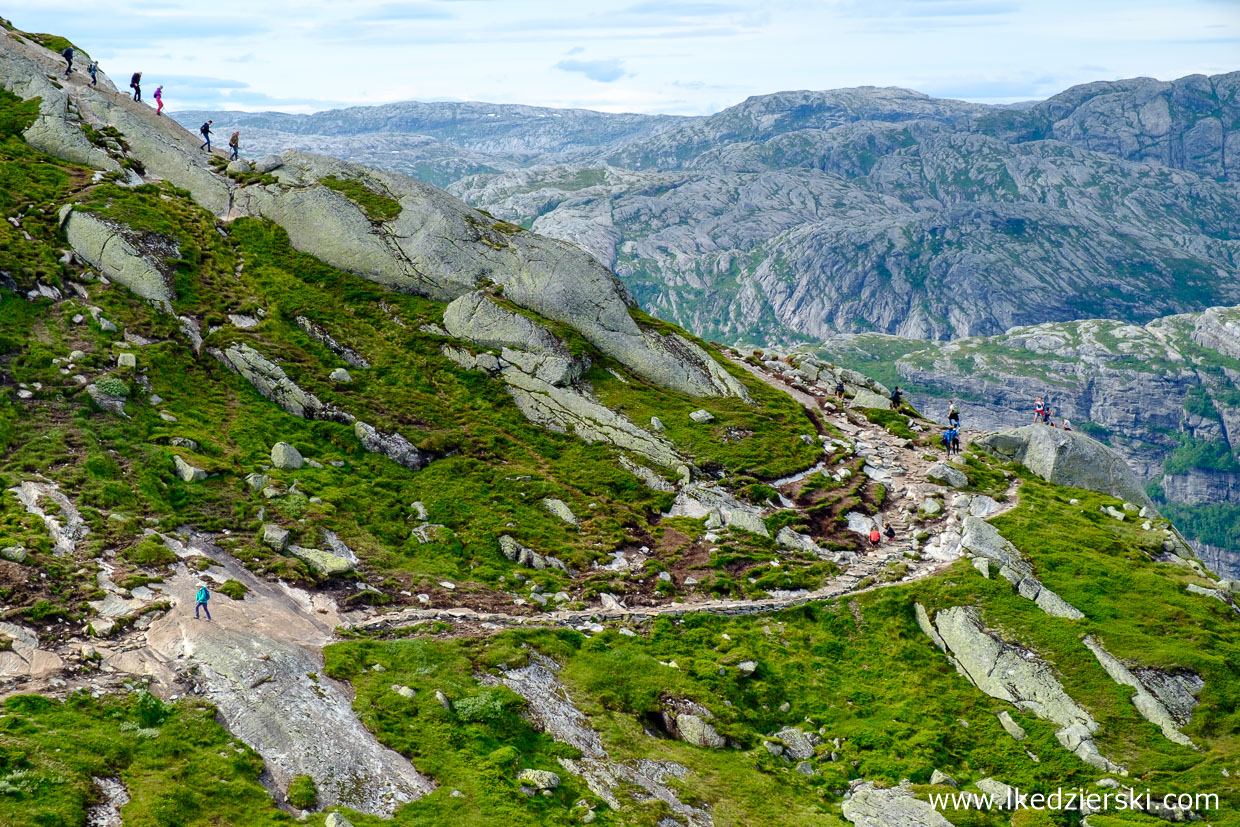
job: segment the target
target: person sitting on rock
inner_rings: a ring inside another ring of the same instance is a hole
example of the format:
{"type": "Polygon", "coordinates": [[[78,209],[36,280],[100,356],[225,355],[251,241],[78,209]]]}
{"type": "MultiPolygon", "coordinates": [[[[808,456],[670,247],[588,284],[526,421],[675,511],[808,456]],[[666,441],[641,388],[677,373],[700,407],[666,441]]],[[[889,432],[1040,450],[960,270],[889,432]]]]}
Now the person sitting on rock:
{"type": "Polygon", "coordinates": [[[210,595],[205,583],[200,583],[198,587],[196,595],[195,614],[195,618],[199,620],[199,609],[206,613],[206,618],[209,622],[211,618],[208,606],[209,597],[210,595]]]}
{"type": "Polygon", "coordinates": [[[1063,421],[1062,426],[1065,431],[1071,431],[1072,429],[1071,423],[1069,419],[1065,418],[1063,421]]]}

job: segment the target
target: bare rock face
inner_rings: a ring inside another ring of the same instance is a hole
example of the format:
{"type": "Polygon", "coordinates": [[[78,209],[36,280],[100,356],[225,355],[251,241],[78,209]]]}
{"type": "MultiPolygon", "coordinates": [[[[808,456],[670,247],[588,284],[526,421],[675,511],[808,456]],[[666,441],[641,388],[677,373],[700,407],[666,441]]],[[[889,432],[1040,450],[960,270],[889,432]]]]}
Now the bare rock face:
{"type": "Polygon", "coordinates": [[[441,300],[451,300],[477,289],[486,280],[502,286],[504,298],[547,318],[573,327],[598,348],[655,383],[696,396],[720,394],[746,397],[743,386],[701,348],[685,339],[640,328],[634,320],[624,291],[613,275],[592,258],[566,243],[537,236],[474,211],[444,192],[410,179],[304,153],[286,152],[276,174],[284,187],[246,187],[237,194],[237,209],[271,219],[285,228],[293,245],[337,267],[398,290],[417,293],[441,300]],[[345,196],[317,182],[330,175],[357,181],[399,203],[400,213],[392,220],[375,222],[345,196]]]}
{"type": "Polygon", "coordinates": [[[1062,746],[1090,765],[1107,772],[1127,772],[1099,752],[1092,738],[1099,728],[1097,721],[1067,693],[1047,662],[1035,654],[1003,640],[983,625],[976,609],[969,607],[954,607],[939,611],[932,619],[921,609],[918,613],[919,622],[939,647],[950,656],[958,671],[979,689],[992,697],[1009,702],[1022,709],[1060,726],[1057,737],[1062,746]]]}
{"type": "Polygon", "coordinates": [[[1113,450],[1082,433],[1037,425],[1032,425],[980,437],[972,443],[1003,459],[1023,464],[1037,475],[1054,484],[1097,491],[1153,508],[1152,502],[1124,460],[1113,450]]]}
{"type": "Polygon", "coordinates": [[[1136,689],[1131,701],[1142,716],[1159,727],[1166,738],[1182,746],[1195,746],[1191,740],[1178,729],[1188,723],[1197,701],[1196,694],[1205,686],[1200,677],[1191,673],[1167,673],[1152,669],[1131,669],[1107,651],[1095,637],[1087,636],[1083,642],[1115,682],[1136,689]]]}
{"type": "Polygon", "coordinates": [[[175,244],[169,240],[148,234],[139,233],[124,225],[66,206],[61,214],[67,239],[76,254],[111,280],[123,285],[136,295],[153,302],[170,313],[174,295],[171,283],[171,275],[156,264],[170,258],[177,258],[180,254],[175,244]]]}

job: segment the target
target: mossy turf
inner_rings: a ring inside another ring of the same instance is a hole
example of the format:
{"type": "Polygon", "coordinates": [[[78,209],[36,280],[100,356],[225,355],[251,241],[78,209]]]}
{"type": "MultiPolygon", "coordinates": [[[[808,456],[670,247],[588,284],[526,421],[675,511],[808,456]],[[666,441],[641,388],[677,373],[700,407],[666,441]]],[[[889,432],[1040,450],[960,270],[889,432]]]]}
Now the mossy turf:
{"type": "MultiPolygon", "coordinates": [[[[1100,513],[1099,507],[1118,502],[1104,495],[1058,487],[1026,477],[1019,506],[994,522],[1031,560],[1040,579],[1087,615],[1081,622],[1050,618],[1001,579],[985,579],[963,561],[938,577],[766,616],[735,618],[706,615],[652,621],[634,638],[610,630],[592,637],[569,631],[505,632],[489,639],[455,640],[427,627],[414,640],[356,641],[328,648],[329,670],[358,688],[356,707],[381,738],[422,765],[430,743],[438,746],[432,759],[454,784],[495,750],[493,741],[444,737],[438,728],[453,717],[430,698],[437,687],[457,699],[486,694],[476,677],[523,665],[533,650],[557,660],[570,697],[602,735],[613,759],[675,760],[691,768],[685,779],[668,781],[683,799],[710,803],[718,824],[839,824],[839,806],[850,779],[861,778],[892,785],[908,777],[925,796],[931,771],[941,769],[965,785],[993,776],[1028,792],[1087,787],[1103,775],[1060,747],[1051,723],[984,695],[961,677],[916,625],[912,606],[919,601],[932,612],[957,605],[978,606],[986,625],[1048,660],[1070,695],[1088,709],[1101,724],[1097,743],[1104,754],[1127,765],[1137,790],[1217,792],[1224,809],[1209,816],[1212,824],[1236,824],[1240,794],[1240,625],[1223,603],[1184,591],[1184,584],[1202,581],[1187,568],[1151,560],[1162,534],[1100,513]],[[1137,666],[1194,671],[1206,681],[1191,722],[1183,729],[1203,750],[1174,745],[1135,711],[1130,689],[1114,684],[1080,641],[1087,633],[1096,636],[1111,653],[1137,666]],[[711,751],[658,737],[652,716],[668,698],[690,698],[712,710],[715,728],[739,748],[711,751]],[[767,752],[762,741],[786,725],[821,731],[826,741],[812,762],[818,774],[807,777],[767,752]],[[996,716],[1006,709],[1030,735],[1019,743],[1005,733],[996,716]],[[418,688],[417,704],[402,700],[388,688],[393,682],[418,688]],[[750,659],[759,666],[746,678],[736,665],[750,659]],[[375,711],[396,706],[406,713],[381,716],[375,711]],[[377,662],[388,671],[368,671],[377,662]]],[[[653,824],[666,813],[658,806],[633,804],[619,815],[600,808],[600,823],[653,824]]],[[[517,723],[514,736],[529,743],[514,766],[547,768],[548,747],[517,723]]],[[[558,823],[545,810],[511,809],[507,796],[503,815],[513,823],[558,823]]],[[[1008,824],[999,814],[947,812],[954,825],[1008,824]]],[[[1049,814],[1041,824],[1075,824],[1074,814],[1049,814]]],[[[1146,823],[1140,817],[1111,813],[1113,824],[1146,823]]],[[[458,722],[453,733],[473,731],[458,722]]]]}
{"type": "Polygon", "coordinates": [[[336,176],[326,176],[318,182],[342,194],[358,205],[372,222],[382,222],[391,221],[398,217],[401,211],[401,205],[394,199],[376,191],[362,182],[352,179],[342,179],[336,176]]]}
{"type": "Polygon", "coordinates": [[[119,777],[132,800],[121,810],[126,827],[208,827],[225,824],[252,827],[295,823],[292,818],[276,809],[259,779],[263,763],[253,751],[229,735],[216,721],[211,706],[197,702],[163,703],[142,692],[96,700],[83,693],[61,702],[30,695],[6,699],[0,719],[0,824],[27,827],[74,827],[85,823],[87,807],[101,798],[91,779],[119,777]]]}

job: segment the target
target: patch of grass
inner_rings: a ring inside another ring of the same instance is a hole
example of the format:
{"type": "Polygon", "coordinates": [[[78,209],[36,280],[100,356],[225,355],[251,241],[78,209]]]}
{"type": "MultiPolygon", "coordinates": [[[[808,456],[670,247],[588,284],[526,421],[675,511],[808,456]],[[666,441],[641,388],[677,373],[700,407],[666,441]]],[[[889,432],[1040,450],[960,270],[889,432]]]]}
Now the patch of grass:
{"type": "Polygon", "coordinates": [[[177,556],[161,542],[148,538],[120,552],[121,558],[134,565],[151,568],[171,565],[177,561],[177,556]]]}
{"type": "Polygon", "coordinates": [[[313,808],[317,804],[318,795],[314,780],[309,775],[298,775],[291,781],[288,789],[287,798],[289,804],[297,809],[306,810],[313,808]]]}
{"type": "Polygon", "coordinates": [[[394,220],[399,216],[401,209],[399,202],[392,198],[375,190],[361,181],[350,179],[342,179],[336,176],[327,176],[319,180],[319,183],[345,196],[358,205],[372,222],[386,222],[394,220]]]}
{"type": "Polygon", "coordinates": [[[229,578],[224,583],[217,587],[216,591],[234,600],[243,600],[248,590],[244,584],[237,580],[229,578]]]}

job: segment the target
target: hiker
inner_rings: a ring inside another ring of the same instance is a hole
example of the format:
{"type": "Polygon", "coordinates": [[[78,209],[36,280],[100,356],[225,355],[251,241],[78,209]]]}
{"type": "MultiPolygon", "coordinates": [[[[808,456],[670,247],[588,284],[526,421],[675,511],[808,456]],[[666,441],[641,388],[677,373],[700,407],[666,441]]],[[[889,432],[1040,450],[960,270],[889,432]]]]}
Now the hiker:
{"type": "Polygon", "coordinates": [[[890,399],[890,406],[892,410],[898,410],[900,407],[902,399],[902,393],[898,387],[898,386],[891,392],[890,399]]]}
{"type": "Polygon", "coordinates": [[[239,131],[235,131],[231,136],[229,142],[229,146],[231,149],[231,153],[230,160],[238,160],[239,140],[239,131]]]}
{"type": "Polygon", "coordinates": [[[945,429],[940,438],[940,441],[950,457],[952,429],[950,427],[945,429]]]}
{"type": "Polygon", "coordinates": [[[1035,406],[1034,411],[1035,415],[1034,422],[1035,424],[1039,423],[1043,420],[1045,409],[1045,405],[1042,397],[1038,396],[1035,401],[1035,406]]]}
{"type": "Polygon", "coordinates": [[[66,59],[67,65],[65,72],[66,77],[72,72],[74,55],[74,50],[72,45],[68,45],[61,53],[64,58],[66,59]]]}
{"type": "Polygon", "coordinates": [[[869,540],[873,546],[878,546],[881,541],[881,534],[877,523],[874,523],[869,534],[869,540]]]}
{"type": "Polygon", "coordinates": [[[157,104],[157,115],[161,115],[163,106],[162,97],[162,85],[157,87],[154,93],[154,98],[157,104]]]}
{"type": "Polygon", "coordinates": [[[1072,429],[1071,423],[1069,419],[1065,418],[1062,425],[1064,431],[1071,431],[1072,429]]]}
{"type": "Polygon", "coordinates": [[[884,531],[884,536],[890,541],[895,540],[896,534],[894,529],[890,524],[886,524],[884,531]]]}
{"type": "Polygon", "coordinates": [[[951,449],[950,453],[954,455],[959,455],[960,451],[959,428],[953,428],[951,431],[951,449]]]}
{"type": "Polygon", "coordinates": [[[204,149],[209,152],[211,152],[210,142],[211,132],[210,127],[214,121],[209,120],[200,127],[200,133],[204,138],[204,142],[200,147],[200,149],[204,149]]]}
{"type": "Polygon", "coordinates": [[[949,426],[959,428],[959,409],[954,399],[949,403],[948,417],[949,426]]]}
{"type": "Polygon", "coordinates": [[[843,380],[838,380],[835,389],[835,395],[837,399],[841,401],[845,399],[845,384],[843,380]]]}
{"type": "Polygon", "coordinates": [[[209,622],[212,619],[209,611],[208,604],[210,595],[205,583],[200,583],[196,592],[195,618],[199,619],[199,609],[206,613],[206,618],[209,622]]]}
{"type": "Polygon", "coordinates": [[[99,65],[97,60],[93,60],[89,66],[88,69],[91,79],[91,86],[97,86],[97,74],[99,65]]]}
{"type": "Polygon", "coordinates": [[[130,89],[133,89],[133,95],[132,99],[135,101],[141,101],[141,90],[140,85],[142,76],[142,72],[135,72],[131,77],[130,89]]]}

